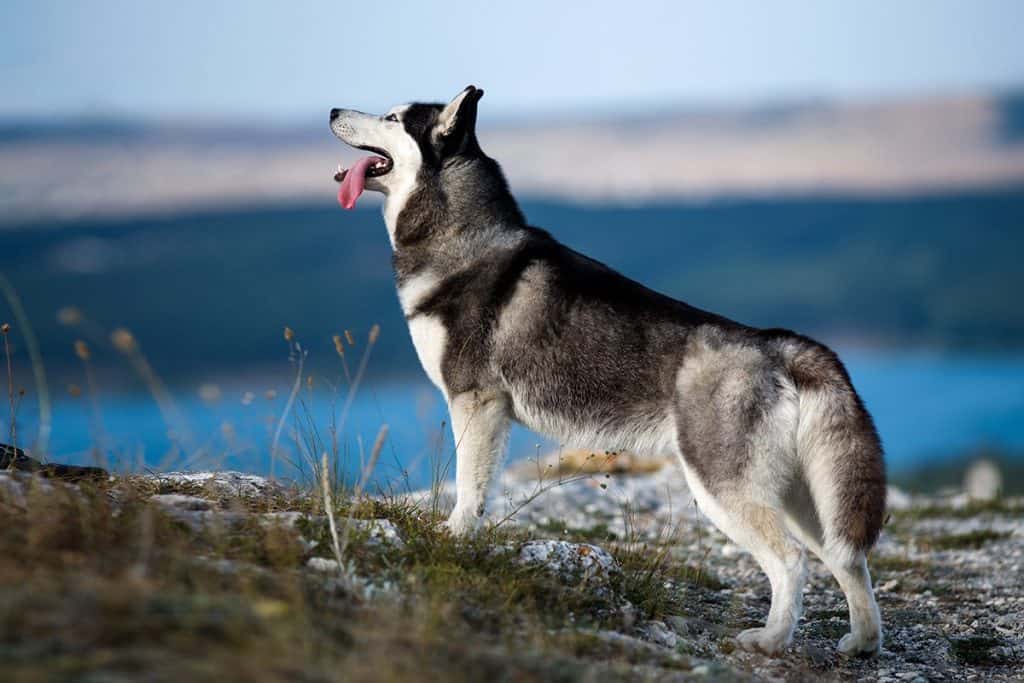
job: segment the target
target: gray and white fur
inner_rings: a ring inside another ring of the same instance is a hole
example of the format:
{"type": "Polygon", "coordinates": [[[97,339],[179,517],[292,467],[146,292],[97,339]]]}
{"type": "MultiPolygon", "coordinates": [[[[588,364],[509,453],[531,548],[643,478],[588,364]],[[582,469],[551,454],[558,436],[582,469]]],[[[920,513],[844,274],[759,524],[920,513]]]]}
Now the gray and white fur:
{"type": "Polygon", "coordinates": [[[478,102],[484,92],[470,85],[448,104],[406,104],[380,117],[338,108],[331,111],[331,129],[346,144],[384,154],[392,162],[387,173],[367,179],[367,188],[385,193],[384,211],[399,296],[421,364],[448,401],[457,453],[457,502],[446,525],[457,535],[474,531],[485,513],[486,496],[500,470],[508,430],[513,420],[567,445],[647,454],[675,453],[700,508],[733,542],[750,552],[769,577],[773,597],[765,625],[738,634],[741,647],[776,655],[788,646],[801,613],[806,547],[823,560],[846,595],[852,629],[837,644],[846,655],[874,653],[881,647],[882,628],[865,557],[882,528],[886,491],[882,448],[875,428],[837,355],[820,343],[785,329],[756,329],[664,296],[559,243],[548,232],[527,224],[496,162],[481,152],[475,130],[478,102]]]}

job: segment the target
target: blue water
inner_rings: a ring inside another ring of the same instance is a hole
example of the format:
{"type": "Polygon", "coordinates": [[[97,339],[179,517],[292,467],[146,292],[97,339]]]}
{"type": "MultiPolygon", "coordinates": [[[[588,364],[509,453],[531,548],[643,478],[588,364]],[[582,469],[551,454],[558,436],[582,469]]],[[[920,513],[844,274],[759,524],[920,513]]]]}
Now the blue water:
{"type": "MultiPolygon", "coordinates": [[[[86,397],[60,397],[55,404],[50,452],[63,462],[89,463],[97,456],[94,444],[102,445],[100,460],[115,468],[136,471],[144,468],[219,467],[296,477],[300,474],[290,461],[301,460],[295,437],[312,433],[313,424],[325,444],[330,444],[330,416],[340,414],[345,391],[337,398],[326,388],[302,391],[281,435],[283,458],[270,460],[270,443],[286,401],[289,378],[284,370],[280,377],[249,386],[221,386],[219,399],[203,401],[196,391],[178,391],[174,399],[176,415],[165,419],[154,400],[147,396],[97,395],[98,413],[86,397]],[[253,392],[251,403],[244,405],[244,392],[253,392]]],[[[851,351],[842,354],[854,381],[876,421],[886,449],[890,469],[896,471],[982,446],[1024,450],[1024,356],[997,356],[851,351]]],[[[374,476],[379,481],[419,487],[430,481],[431,472],[447,462],[451,476],[452,440],[443,423],[447,417],[441,396],[424,380],[406,384],[364,385],[357,394],[339,437],[339,450],[353,468],[366,457],[381,425],[389,424],[389,434],[374,476]]],[[[522,429],[516,429],[511,440],[511,458],[520,458],[556,446],[522,429]]],[[[38,423],[35,405],[28,396],[19,411],[20,443],[34,442],[38,423]]],[[[315,445],[305,450],[318,452],[323,446],[315,445]]]]}

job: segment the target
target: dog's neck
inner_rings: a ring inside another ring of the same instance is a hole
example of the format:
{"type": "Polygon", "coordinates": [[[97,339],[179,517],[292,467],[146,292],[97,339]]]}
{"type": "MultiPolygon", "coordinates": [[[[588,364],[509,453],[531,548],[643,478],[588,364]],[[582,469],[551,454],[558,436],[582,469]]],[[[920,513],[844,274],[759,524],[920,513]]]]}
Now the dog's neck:
{"type": "Polygon", "coordinates": [[[491,159],[482,156],[446,166],[440,174],[420,176],[415,188],[409,191],[391,193],[385,201],[384,214],[394,251],[393,262],[399,283],[413,274],[428,270],[441,277],[457,271],[497,250],[515,247],[524,234],[525,220],[509,189],[498,165],[491,159]]]}

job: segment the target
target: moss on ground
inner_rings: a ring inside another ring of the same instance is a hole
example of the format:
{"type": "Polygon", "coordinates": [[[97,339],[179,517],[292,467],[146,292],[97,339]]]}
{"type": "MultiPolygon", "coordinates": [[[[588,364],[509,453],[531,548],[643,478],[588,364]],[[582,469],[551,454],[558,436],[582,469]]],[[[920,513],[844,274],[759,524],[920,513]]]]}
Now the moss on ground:
{"type": "Polygon", "coordinates": [[[1019,499],[998,498],[988,501],[972,501],[964,505],[956,507],[945,505],[929,505],[910,508],[906,510],[895,511],[893,514],[896,520],[909,520],[914,521],[923,519],[942,518],[967,519],[982,516],[1017,516],[1024,515],[1024,503],[1019,499]]]}
{"type": "Polygon", "coordinates": [[[869,565],[874,575],[879,572],[886,573],[895,573],[909,571],[922,572],[927,570],[929,565],[924,561],[911,558],[905,555],[871,555],[869,561],[869,565]]]}
{"type": "Polygon", "coordinates": [[[1008,532],[999,532],[987,529],[982,529],[964,533],[931,536],[918,539],[918,545],[925,550],[958,550],[979,549],[987,543],[1002,540],[1012,535],[1008,532]]]}
{"type": "Polygon", "coordinates": [[[974,635],[950,639],[950,652],[957,660],[970,665],[984,665],[1000,663],[1001,658],[994,654],[993,650],[1003,644],[999,638],[985,635],[974,635]]]}

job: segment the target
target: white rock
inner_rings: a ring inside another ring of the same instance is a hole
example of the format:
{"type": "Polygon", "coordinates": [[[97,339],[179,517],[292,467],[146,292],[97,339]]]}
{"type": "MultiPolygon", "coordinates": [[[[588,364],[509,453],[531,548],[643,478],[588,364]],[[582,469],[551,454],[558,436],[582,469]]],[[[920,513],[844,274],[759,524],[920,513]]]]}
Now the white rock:
{"type": "Polygon", "coordinates": [[[964,489],[969,499],[977,501],[990,501],[999,497],[1003,488],[1003,479],[1001,471],[996,463],[987,459],[980,459],[971,464],[965,475],[964,489]]]}
{"type": "Polygon", "coordinates": [[[327,558],[317,557],[312,557],[306,562],[306,567],[311,570],[326,573],[336,573],[340,571],[340,566],[336,560],[327,558]]]}
{"type": "Polygon", "coordinates": [[[886,500],[887,508],[891,510],[903,511],[911,508],[913,504],[911,496],[907,493],[895,487],[889,486],[887,488],[886,500]]]}
{"type": "Polygon", "coordinates": [[[249,497],[256,497],[275,492],[280,488],[278,484],[260,476],[234,471],[215,472],[205,471],[203,472],[173,472],[154,475],[152,478],[159,482],[181,485],[193,485],[208,487],[221,494],[249,497]]]}
{"type": "MultiPolygon", "coordinates": [[[[386,545],[398,548],[404,547],[404,542],[397,529],[391,521],[385,518],[351,520],[351,532],[364,537],[369,545],[386,545]]],[[[315,524],[327,524],[327,517],[323,515],[310,516],[300,512],[290,511],[266,513],[259,516],[264,523],[278,524],[287,528],[295,529],[298,521],[306,519],[315,524]]],[[[345,525],[349,523],[348,518],[336,519],[340,539],[344,531],[345,525]]]]}
{"type": "Polygon", "coordinates": [[[272,524],[278,524],[283,527],[288,528],[295,528],[298,521],[305,519],[315,520],[327,518],[320,516],[312,517],[303,512],[291,511],[280,511],[278,512],[262,513],[261,518],[265,523],[272,524]]]}
{"type": "Polygon", "coordinates": [[[0,472],[0,491],[3,495],[3,499],[16,505],[22,507],[26,505],[25,492],[25,485],[17,478],[15,473],[4,470],[0,472]]]}
{"type": "Polygon", "coordinates": [[[150,500],[162,506],[178,510],[195,511],[204,511],[212,509],[212,503],[205,499],[199,497],[177,494],[159,494],[151,497],[150,500]]]}
{"type": "MultiPolygon", "coordinates": [[[[388,545],[399,548],[403,547],[404,543],[397,529],[390,520],[383,518],[376,519],[355,519],[351,520],[353,532],[368,534],[368,541],[372,544],[388,545]]],[[[339,527],[339,534],[348,520],[338,520],[339,527]]]]}
{"type": "Polygon", "coordinates": [[[721,551],[722,555],[728,558],[731,558],[741,554],[743,552],[741,548],[732,543],[727,542],[721,546],[721,551]]]}
{"type": "Polygon", "coordinates": [[[169,506],[164,508],[165,512],[173,518],[187,525],[195,531],[200,532],[208,529],[235,530],[243,529],[245,525],[253,516],[248,513],[242,512],[220,511],[209,509],[191,509],[169,506]]]}
{"type": "Polygon", "coordinates": [[[643,640],[639,638],[615,631],[605,630],[593,632],[593,635],[601,640],[609,643],[613,643],[623,648],[634,652],[641,653],[661,654],[662,652],[659,647],[643,640]]]}
{"type": "Polygon", "coordinates": [[[540,564],[564,580],[582,579],[588,581],[605,582],[621,570],[613,557],[602,548],[589,544],[580,544],[554,540],[539,540],[526,542],[520,548],[518,560],[524,564],[540,564]]]}
{"type": "Polygon", "coordinates": [[[645,625],[642,629],[647,639],[657,644],[670,649],[674,649],[677,645],[679,641],[678,635],[671,630],[661,621],[651,621],[645,625]]]}

